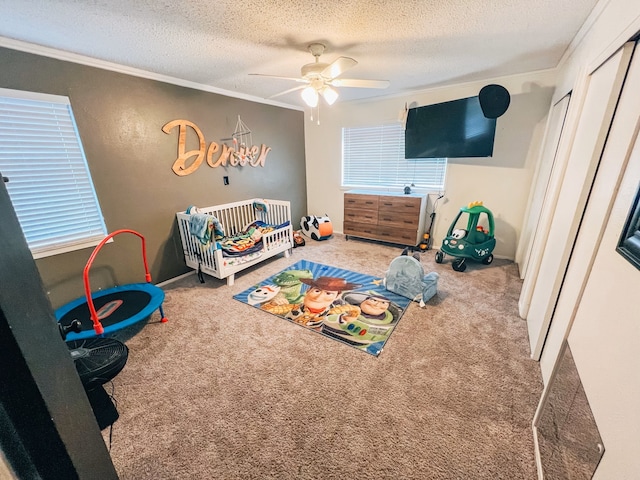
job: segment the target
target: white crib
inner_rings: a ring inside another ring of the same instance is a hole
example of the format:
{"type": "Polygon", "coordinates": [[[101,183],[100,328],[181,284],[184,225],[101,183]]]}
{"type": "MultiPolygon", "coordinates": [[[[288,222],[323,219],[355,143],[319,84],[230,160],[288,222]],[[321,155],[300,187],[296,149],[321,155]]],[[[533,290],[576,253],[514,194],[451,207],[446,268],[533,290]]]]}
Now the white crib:
{"type": "Polygon", "coordinates": [[[280,253],[284,252],[285,257],[289,257],[294,244],[292,232],[290,202],[286,201],[265,199],[251,199],[242,201],[201,208],[198,212],[214,216],[221,222],[226,236],[231,237],[244,232],[247,226],[257,220],[264,222],[270,225],[280,225],[289,222],[286,226],[281,227],[263,235],[262,239],[263,247],[261,251],[242,256],[232,257],[223,256],[222,250],[214,244],[206,248],[190,231],[190,216],[185,211],[176,213],[184,253],[185,263],[197,271],[201,282],[205,282],[201,273],[207,274],[219,279],[227,279],[227,285],[233,285],[235,273],[257,264],[280,253]],[[264,202],[268,205],[268,212],[256,211],[253,203],[257,201],[264,202]]]}

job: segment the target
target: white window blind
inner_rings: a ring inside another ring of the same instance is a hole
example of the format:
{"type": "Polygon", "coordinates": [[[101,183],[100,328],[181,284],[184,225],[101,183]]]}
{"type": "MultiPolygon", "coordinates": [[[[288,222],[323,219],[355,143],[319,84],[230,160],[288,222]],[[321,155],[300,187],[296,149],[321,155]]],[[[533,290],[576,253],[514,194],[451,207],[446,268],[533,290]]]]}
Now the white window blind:
{"type": "Polygon", "coordinates": [[[35,258],[46,256],[95,245],[106,236],[106,229],[73,116],[69,99],[65,97],[4,89],[0,89],[0,173],[10,181],[5,184],[28,244],[35,258]]]}
{"type": "Polygon", "coordinates": [[[404,130],[402,124],[398,122],[390,124],[362,127],[350,127],[342,129],[343,139],[343,168],[342,187],[402,187],[410,185],[427,190],[439,191],[444,189],[447,162],[446,158],[422,159],[404,159],[404,130]]]}

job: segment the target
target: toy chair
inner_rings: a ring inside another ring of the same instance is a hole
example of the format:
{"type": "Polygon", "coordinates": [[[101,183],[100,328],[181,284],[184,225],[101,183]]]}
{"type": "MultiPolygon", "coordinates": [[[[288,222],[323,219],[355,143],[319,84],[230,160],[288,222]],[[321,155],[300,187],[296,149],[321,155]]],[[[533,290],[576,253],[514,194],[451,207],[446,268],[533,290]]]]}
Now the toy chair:
{"type": "Polygon", "coordinates": [[[423,267],[419,260],[419,254],[415,253],[414,256],[408,256],[405,252],[392,261],[383,281],[383,284],[387,290],[415,301],[419,301],[421,308],[437,293],[437,285],[439,276],[435,271],[425,275],[423,267]]]}

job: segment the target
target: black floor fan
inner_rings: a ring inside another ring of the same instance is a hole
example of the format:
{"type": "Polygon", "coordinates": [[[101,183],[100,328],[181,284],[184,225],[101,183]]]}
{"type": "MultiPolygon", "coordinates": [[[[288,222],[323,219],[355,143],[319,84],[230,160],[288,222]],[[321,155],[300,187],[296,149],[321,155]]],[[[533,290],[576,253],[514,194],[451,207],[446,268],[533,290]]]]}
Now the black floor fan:
{"type": "MultiPolygon", "coordinates": [[[[102,430],[113,424],[119,417],[117,410],[110,397],[103,385],[113,379],[124,367],[128,358],[128,347],[118,340],[111,338],[99,338],[93,338],[66,342],[72,359],[85,390],[99,427],[102,430]]],[[[80,331],[80,322],[76,320],[66,327],[59,326],[63,340],[69,331],[80,331]]]]}

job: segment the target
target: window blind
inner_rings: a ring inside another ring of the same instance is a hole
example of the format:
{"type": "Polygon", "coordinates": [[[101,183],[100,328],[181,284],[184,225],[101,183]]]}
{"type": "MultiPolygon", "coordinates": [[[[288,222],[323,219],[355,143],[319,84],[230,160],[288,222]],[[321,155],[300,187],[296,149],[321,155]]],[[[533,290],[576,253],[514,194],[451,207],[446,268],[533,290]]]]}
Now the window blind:
{"type": "Polygon", "coordinates": [[[95,245],[106,236],[106,229],[68,98],[64,97],[11,90],[0,89],[0,172],[10,180],[5,184],[28,244],[35,258],[95,245]]]}
{"type": "Polygon", "coordinates": [[[361,127],[346,127],[342,129],[343,158],[342,187],[396,187],[400,188],[409,185],[428,190],[443,190],[445,179],[447,163],[447,158],[421,159],[404,159],[404,130],[400,122],[390,124],[361,127]]]}

